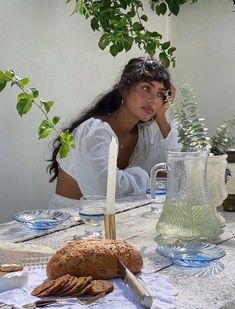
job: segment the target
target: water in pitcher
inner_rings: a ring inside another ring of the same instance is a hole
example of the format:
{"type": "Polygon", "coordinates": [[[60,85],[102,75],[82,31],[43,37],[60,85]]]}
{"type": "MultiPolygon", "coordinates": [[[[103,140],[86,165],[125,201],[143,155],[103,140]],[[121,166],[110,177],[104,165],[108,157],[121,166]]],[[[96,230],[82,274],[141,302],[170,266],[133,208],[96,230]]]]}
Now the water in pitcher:
{"type": "Polygon", "coordinates": [[[213,240],[218,231],[218,224],[217,220],[211,220],[211,215],[213,215],[210,209],[207,204],[198,205],[194,206],[180,203],[175,204],[165,202],[163,210],[161,214],[161,218],[157,226],[157,230],[160,236],[159,238],[160,242],[169,242],[174,243],[178,241],[183,241],[187,242],[196,240],[197,241],[204,241],[213,240]]]}
{"type": "Polygon", "coordinates": [[[165,169],[167,172],[167,186],[166,199],[159,219],[156,226],[157,236],[158,243],[170,243],[196,241],[210,241],[215,239],[219,235],[220,226],[218,221],[208,202],[206,171],[206,164],[208,155],[206,151],[194,152],[183,152],[172,150],[167,153],[166,164],[158,164],[153,168],[152,175],[156,175],[156,171],[165,169]]]}

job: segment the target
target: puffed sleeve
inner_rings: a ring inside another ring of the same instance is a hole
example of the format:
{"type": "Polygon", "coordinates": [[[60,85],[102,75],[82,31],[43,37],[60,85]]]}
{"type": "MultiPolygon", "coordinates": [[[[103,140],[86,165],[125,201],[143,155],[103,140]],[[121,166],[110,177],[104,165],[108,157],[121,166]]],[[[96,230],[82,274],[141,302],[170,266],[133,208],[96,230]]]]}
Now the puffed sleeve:
{"type": "MultiPolygon", "coordinates": [[[[108,164],[109,145],[113,135],[118,142],[116,135],[108,124],[108,123],[95,119],[87,125],[81,125],[76,132],[75,141],[76,148],[73,150],[72,161],[74,162],[70,163],[71,159],[66,159],[71,175],[78,183],[83,195],[96,194],[106,195],[107,184],[108,164]]],[[[148,173],[143,169],[139,167],[131,167],[123,170],[117,168],[116,179],[116,195],[121,196],[133,193],[145,193],[149,179],[148,173]]],[[[67,170],[65,166],[60,162],[61,168],[67,170]]]]}

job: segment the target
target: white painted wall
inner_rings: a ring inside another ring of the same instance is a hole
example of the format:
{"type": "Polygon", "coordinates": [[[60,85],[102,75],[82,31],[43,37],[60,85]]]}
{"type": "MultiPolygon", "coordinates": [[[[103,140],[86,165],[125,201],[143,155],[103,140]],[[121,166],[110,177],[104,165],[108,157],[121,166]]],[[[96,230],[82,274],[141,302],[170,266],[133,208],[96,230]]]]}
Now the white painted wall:
{"type": "MultiPolygon", "coordinates": [[[[175,83],[178,87],[185,83],[191,83],[195,91],[198,98],[198,102],[201,115],[206,119],[206,125],[208,126],[210,135],[214,133],[216,128],[226,119],[231,119],[233,113],[235,114],[235,39],[234,31],[235,29],[235,7],[232,0],[199,0],[196,4],[183,6],[181,11],[178,17],[171,17],[169,21],[169,35],[173,45],[177,47],[176,56],[176,68],[172,70],[175,83]]],[[[235,136],[235,130],[233,130],[233,136],[235,136]]]]}
{"type": "MultiPolygon", "coordinates": [[[[84,107],[91,103],[95,96],[112,86],[120,72],[123,65],[131,58],[143,54],[137,48],[129,53],[114,58],[106,51],[101,51],[97,46],[99,34],[92,31],[83,17],[74,15],[70,17],[74,5],[65,5],[63,0],[0,0],[0,70],[11,68],[20,76],[29,76],[31,80],[30,86],[38,88],[42,98],[54,100],[55,104],[52,114],[59,114],[63,120],[62,123],[74,116],[84,107]]],[[[49,139],[37,141],[37,128],[42,118],[39,112],[33,110],[21,119],[16,112],[16,100],[18,89],[5,89],[0,95],[0,142],[1,146],[0,155],[0,222],[5,222],[9,220],[14,212],[27,209],[47,208],[48,201],[55,187],[47,182],[49,178],[45,170],[50,152],[48,148],[49,139]]],[[[148,8],[147,12],[150,16],[151,27],[155,28],[158,22],[157,28],[160,33],[166,30],[166,18],[156,19],[155,14],[148,8]]]]}

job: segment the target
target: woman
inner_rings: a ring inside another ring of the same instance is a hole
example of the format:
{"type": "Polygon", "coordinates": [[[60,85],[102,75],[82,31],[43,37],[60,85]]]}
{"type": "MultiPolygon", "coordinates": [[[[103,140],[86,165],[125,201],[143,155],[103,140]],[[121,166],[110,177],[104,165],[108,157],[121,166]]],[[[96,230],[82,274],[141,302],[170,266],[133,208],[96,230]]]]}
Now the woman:
{"type": "Polygon", "coordinates": [[[116,190],[116,196],[122,196],[135,193],[145,193],[149,180],[149,174],[151,167],[157,163],[165,161],[165,149],[177,147],[177,134],[174,126],[169,124],[165,115],[168,106],[165,102],[167,92],[171,94],[172,101],[174,96],[174,88],[171,84],[169,74],[161,64],[147,57],[138,57],[130,60],[124,69],[119,82],[108,92],[100,97],[94,106],[85,111],[71,125],[68,129],[74,136],[75,147],[66,158],[61,159],[57,157],[60,143],[58,138],[54,143],[54,149],[49,169],[52,181],[57,178],[56,193],[53,197],[51,203],[52,208],[58,205],[74,205],[82,195],[106,195],[109,145],[113,136],[116,138],[119,148],[117,163],[116,190]]]}

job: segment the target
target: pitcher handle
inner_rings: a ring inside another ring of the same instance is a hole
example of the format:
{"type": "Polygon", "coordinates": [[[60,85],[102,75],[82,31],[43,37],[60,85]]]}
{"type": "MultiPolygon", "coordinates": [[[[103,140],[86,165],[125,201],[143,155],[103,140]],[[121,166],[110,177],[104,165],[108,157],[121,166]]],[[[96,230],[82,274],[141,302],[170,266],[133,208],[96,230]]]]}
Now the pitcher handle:
{"type": "Polygon", "coordinates": [[[162,171],[167,172],[166,169],[166,163],[159,163],[155,165],[151,168],[150,175],[150,188],[151,198],[154,199],[155,199],[155,191],[156,177],[158,172],[162,171]]]}

